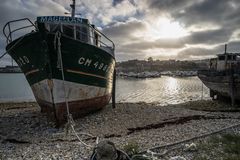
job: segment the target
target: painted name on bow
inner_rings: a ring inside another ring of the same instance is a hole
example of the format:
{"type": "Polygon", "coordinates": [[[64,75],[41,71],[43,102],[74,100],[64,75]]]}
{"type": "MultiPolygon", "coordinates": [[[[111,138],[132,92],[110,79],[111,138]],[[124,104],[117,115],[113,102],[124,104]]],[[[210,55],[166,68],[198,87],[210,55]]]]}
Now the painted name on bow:
{"type": "Polygon", "coordinates": [[[109,68],[110,67],[106,64],[102,62],[97,61],[93,61],[93,60],[88,58],[80,57],[78,61],[78,64],[88,67],[93,67],[93,68],[107,72],[109,68]]]}
{"type": "Polygon", "coordinates": [[[72,17],[60,16],[44,16],[42,17],[37,17],[37,21],[40,22],[44,23],[45,22],[55,22],[55,23],[59,22],[72,23],[76,24],[77,23],[83,23],[83,22],[87,23],[87,20],[85,19],[72,17]]]}

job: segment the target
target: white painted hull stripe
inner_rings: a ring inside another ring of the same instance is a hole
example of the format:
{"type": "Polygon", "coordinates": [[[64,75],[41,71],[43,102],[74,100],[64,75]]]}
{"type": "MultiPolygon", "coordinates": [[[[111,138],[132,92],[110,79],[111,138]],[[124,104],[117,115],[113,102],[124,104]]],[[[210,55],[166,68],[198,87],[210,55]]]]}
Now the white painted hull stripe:
{"type": "Polygon", "coordinates": [[[68,72],[79,74],[90,76],[100,78],[107,80],[107,78],[102,76],[97,75],[84,72],[80,71],[78,71],[67,69],[67,73],[68,72]]]}
{"type": "Polygon", "coordinates": [[[31,74],[35,73],[39,71],[39,69],[36,69],[32,70],[28,72],[25,73],[25,76],[27,76],[31,74]]]}

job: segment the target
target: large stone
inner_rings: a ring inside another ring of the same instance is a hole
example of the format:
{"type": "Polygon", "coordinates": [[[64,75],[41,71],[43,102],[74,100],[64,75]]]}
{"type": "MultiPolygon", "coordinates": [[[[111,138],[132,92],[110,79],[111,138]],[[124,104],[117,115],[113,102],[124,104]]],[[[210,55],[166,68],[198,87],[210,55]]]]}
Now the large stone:
{"type": "Polygon", "coordinates": [[[186,160],[184,157],[180,156],[174,156],[176,157],[172,157],[168,160],[186,160]]]}
{"type": "Polygon", "coordinates": [[[102,142],[98,143],[95,149],[92,157],[91,160],[130,160],[129,156],[125,153],[122,151],[118,150],[115,146],[113,142],[109,141],[100,141],[102,142]]]}
{"type": "Polygon", "coordinates": [[[113,142],[109,141],[101,141],[101,142],[97,144],[95,151],[95,156],[96,160],[116,160],[118,157],[117,150],[113,142]]]}

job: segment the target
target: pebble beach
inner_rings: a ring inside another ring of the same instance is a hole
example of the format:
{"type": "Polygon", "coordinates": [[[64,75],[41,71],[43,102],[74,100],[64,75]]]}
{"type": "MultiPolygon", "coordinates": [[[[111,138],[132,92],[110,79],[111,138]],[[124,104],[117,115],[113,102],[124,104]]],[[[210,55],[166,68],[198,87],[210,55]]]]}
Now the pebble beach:
{"type": "Polygon", "coordinates": [[[173,105],[161,106],[156,103],[146,103],[142,102],[136,103],[118,103],[114,110],[110,104],[100,111],[81,118],[74,121],[74,128],[83,142],[93,147],[88,147],[79,141],[73,132],[67,129],[66,125],[56,129],[54,122],[47,119],[46,115],[40,112],[40,107],[35,102],[23,103],[0,103],[0,159],[89,159],[96,143],[97,136],[100,141],[105,140],[109,140],[115,143],[118,148],[122,149],[126,144],[134,142],[138,144],[141,151],[145,151],[150,148],[163,145],[168,144],[202,135],[211,132],[236,124],[240,124],[240,107],[233,108],[229,105],[209,100],[201,100],[199,101],[192,101],[185,103],[173,105]]]}

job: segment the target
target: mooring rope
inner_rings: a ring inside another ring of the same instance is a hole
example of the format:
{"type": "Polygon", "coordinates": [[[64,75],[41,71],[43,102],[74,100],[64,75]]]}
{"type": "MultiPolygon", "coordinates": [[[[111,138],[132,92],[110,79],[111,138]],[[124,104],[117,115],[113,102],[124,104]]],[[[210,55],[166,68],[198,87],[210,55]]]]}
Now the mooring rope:
{"type": "MultiPolygon", "coordinates": [[[[74,127],[75,125],[72,115],[69,110],[69,106],[68,99],[66,92],[66,86],[65,81],[64,68],[62,59],[61,44],[61,32],[57,31],[55,35],[54,42],[54,48],[56,49],[57,46],[58,60],[58,64],[61,70],[62,77],[64,89],[64,95],[65,101],[67,112],[67,125],[70,126],[74,134],[77,138],[81,144],[88,148],[93,148],[94,146],[87,144],[81,140],[81,139],[76,131],[74,127]]],[[[93,135],[86,133],[83,134],[83,135],[91,137],[95,137],[93,135]]],[[[96,137],[96,143],[98,143],[99,137],[96,137]]]]}
{"type": "Polygon", "coordinates": [[[55,35],[57,39],[57,45],[58,43],[57,48],[58,55],[59,57],[58,62],[61,69],[62,81],[63,81],[64,91],[64,95],[65,101],[67,112],[68,118],[71,117],[72,117],[72,116],[69,111],[68,99],[66,94],[66,90],[65,79],[64,70],[62,58],[61,47],[61,34],[59,31],[55,33],[57,34],[55,35]]]}

